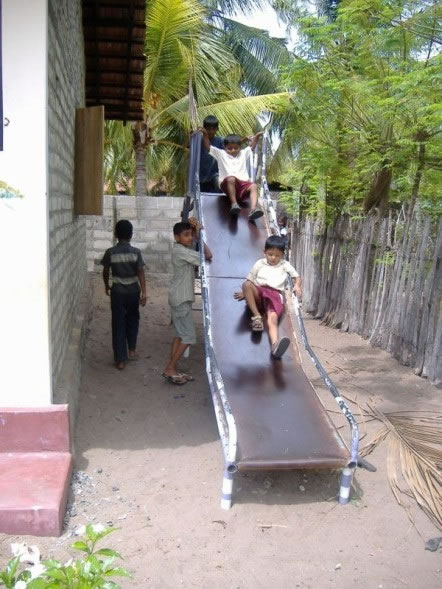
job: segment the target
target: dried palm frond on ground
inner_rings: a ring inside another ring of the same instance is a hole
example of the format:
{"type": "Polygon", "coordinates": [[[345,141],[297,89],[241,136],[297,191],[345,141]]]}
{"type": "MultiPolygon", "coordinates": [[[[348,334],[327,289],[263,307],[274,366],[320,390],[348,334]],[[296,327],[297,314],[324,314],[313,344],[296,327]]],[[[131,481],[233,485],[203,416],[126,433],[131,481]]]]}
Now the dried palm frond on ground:
{"type": "Polygon", "coordinates": [[[389,440],[387,460],[387,470],[389,483],[394,495],[400,505],[406,508],[410,520],[414,522],[410,510],[410,505],[403,501],[404,495],[414,499],[438,529],[442,529],[442,460],[442,412],[431,411],[413,411],[391,412],[385,413],[374,407],[368,405],[362,411],[364,416],[375,419],[382,422],[382,426],[370,442],[360,449],[360,456],[367,456],[385,439],[389,440]]]}

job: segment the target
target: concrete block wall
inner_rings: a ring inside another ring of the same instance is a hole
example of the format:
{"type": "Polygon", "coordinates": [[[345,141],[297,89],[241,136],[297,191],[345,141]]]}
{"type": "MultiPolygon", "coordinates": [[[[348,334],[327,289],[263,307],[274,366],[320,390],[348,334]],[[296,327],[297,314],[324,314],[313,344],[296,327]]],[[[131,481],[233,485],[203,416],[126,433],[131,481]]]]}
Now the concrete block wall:
{"type": "Polygon", "coordinates": [[[173,242],[173,225],[179,221],[184,198],[175,197],[104,196],[103,216],[91,216],[86,219],[88,271],[101,271],[100,261],[106,249],[114,244],[113,230],[116,222],[121,219],[128,219],[134,227],[133,245],[141,250],[146,266],[146,272],[160,274],[171,274],[171,250],[173,242]]]}
{"type": "Polygon", "coordinates": [[[85,285],[86,273],[86,229],[84,219],[73,215],[75,108],[85,107],[85,90],[84,86],[85,72],[81,0],[49,0],[48,5],[48,150],[49,154],[48,189],[50,268],[50,305],[52,360],[52,373],[54,388],[61,374],[62,367],[76,320],[77,311],[85,285]]]}

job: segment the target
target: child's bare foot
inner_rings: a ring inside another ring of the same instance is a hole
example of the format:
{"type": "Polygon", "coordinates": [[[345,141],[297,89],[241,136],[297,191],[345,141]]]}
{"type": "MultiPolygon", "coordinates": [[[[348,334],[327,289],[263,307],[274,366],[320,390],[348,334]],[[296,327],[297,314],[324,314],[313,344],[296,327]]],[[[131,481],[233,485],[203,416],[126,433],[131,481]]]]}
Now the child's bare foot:
{"type": "Polygon", "coordinates": [[[140,359],[138,353],[134,350],[129,350],[128,353],[128,359],[132,361],[140,359]]]}
{"type": "Polygon", "coordinates": [[[115,365],[118,370],[123,370],[125,367],[125,362],[116,362],[115,365]]]}

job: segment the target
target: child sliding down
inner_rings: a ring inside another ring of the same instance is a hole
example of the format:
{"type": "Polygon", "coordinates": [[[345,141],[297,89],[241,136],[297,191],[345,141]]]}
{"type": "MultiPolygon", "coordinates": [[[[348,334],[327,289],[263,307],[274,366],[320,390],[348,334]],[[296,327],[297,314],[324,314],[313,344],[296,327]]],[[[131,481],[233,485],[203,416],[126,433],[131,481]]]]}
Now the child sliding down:
{"type": "Polygon", "coordinates": [[[264,253],[265,257],[254,264],[242,286],[242,291],[235,293],[234,297],[239,300],[245,299],[252,314],[251,323],[252,331],[258,332],[264,330],[263,315],[266,315],[272,356],[277,359],[281,358],[289,346],[291,340],[287,337],[279,338],[278,322],[284,310],[283,295],[284,285],[288,274],[295,280],[294,291],[298,298],[302,298],[301,278],[293,266],[284,259],[285,239],[279,236],[271,236],[265,241],[264,253]]]}
{"type": "Polygon", "coordinates": [[[203,134],[203,146],[208,152],[218,162],[219,173],[220,189],[228,196],[231,206],[230,211],[230,215],[237,218],[241,211],[238,201],[241,202],[248,198],[250,199],[250,211],[248,217],[248,221],[254,221],[264,215],[263,212],[258,206],[258,191],[256,183],[251,181],[247,167],[247,163],[252,154],[252,151],[255,147],[262,132],[256,134],[250,138],[250,146],[241,149],[242,140],[240,136],[233,134],[229,135],[224,138],[224,149],[220,149],[211,144],[209,134],[207,129],[204,128],[200,129],[203,134]]]}

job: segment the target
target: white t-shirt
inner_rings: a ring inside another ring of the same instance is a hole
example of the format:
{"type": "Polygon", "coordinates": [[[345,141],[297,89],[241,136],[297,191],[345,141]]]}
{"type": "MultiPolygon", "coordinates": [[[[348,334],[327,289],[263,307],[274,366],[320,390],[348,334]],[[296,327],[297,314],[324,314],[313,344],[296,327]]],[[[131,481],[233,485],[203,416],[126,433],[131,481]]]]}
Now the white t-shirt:
{"type": "Polygon", "coordinates": [[[247,147],[241,150],[236,157],[229,154],[224,150],[211,145],[209,152],[216,160],[218,164],[219,174],[219,182],[221,183],[226,177],[231,176],[243,181],[250,181],[249,174],[247,168],[247,163],[252,153],[251,147],[247,147]]]}
{"type": "Polygon", "coordinates": [[[270,265],[264,257],[256,262],[247,276],[247,279],[258,286],[269,286],[278,290],[282,291],[288,274],[293,278],[299,277],[299,275],[296,270],[288,261],[284,260],[275,265],[270,265]]]}

